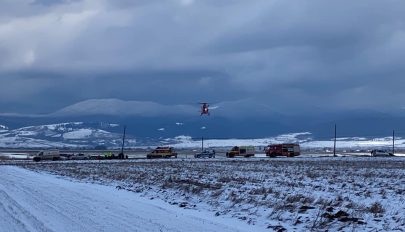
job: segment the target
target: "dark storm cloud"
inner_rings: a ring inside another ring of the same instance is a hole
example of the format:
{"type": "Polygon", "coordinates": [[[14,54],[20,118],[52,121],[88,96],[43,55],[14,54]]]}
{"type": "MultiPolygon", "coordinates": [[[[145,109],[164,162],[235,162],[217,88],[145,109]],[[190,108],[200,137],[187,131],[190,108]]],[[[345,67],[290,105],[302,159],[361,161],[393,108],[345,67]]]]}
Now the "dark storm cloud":
{"type": "Polygon", "coordinates": [[[86,72],[84,71],[79,73],[67,71],[62,74],[57,72],[32,71],[28,71],[17,73],[8,73],[4,79],[5,83],[10,83],[0,94],[4,100],[3,104],[7,103],[9,98],[13,98],[17,101],[24,107],[24,111],[36,109],[35,113],[40,113],[56,111],[63,106],[70,105],[86,99],[95,99],[116,98],[128,101],[134,99],[141,101],[152,101],[168,105],[178,102],[184,104],[198,106],[197,102],[209,100],[217,103],[217,99],[225,100],[236,99],[232,88],[226,88],[229,84],[229,77],[221,73],[209,71],[199,70],[189,71],[185,70],[143,71],[138,70],[136,71],[94,72],[86,72]],[[27,109],[25,102],[32,97],[37,100],[30,103],[30,107],[27,109]],[[193,96],[188,98],[184,96],[193,96]]]}
{"type": "Polygon", "coordinates": [[[69,2],[70,2],[72,1],[64,0],[35,0],[30,4],[36,5],[34,4],[43,5],[48,5],[46,6],[61,4],[69,2]]]}
{"type": "Polygon", "coordinates": [[[269,114],[275,112],[291,114],[291,105],[305,113],[315,109],[319,111],[362,109],[402,110],[405,84],[403,62],[405,58],[405,2],[397,0],[379,1],[375,0],[359,1],[296,1],[292,0],[222,1],[173,0],[167,1],[108,1],[84,0],[66,1],[29,0],[23,1],[5,1],[1,3],[0,32],[0,105],[3,112],[52,112],[64,107],[84,100],[113,98],[129,101],[150,101],[167,105],[192,104],[205,99],[235,108],[241,102],[251,108],[262,107],[258,114],[269,114]],[[26,107],[28,98],[32,102],[31,107],[26,107]]]}

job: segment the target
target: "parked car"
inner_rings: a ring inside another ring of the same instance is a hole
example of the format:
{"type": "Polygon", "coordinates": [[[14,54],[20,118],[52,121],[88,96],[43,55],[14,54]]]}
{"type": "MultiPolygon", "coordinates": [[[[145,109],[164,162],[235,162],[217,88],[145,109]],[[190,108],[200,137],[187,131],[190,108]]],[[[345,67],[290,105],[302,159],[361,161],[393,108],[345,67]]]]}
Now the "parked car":
{"type": "Polygon", "coordinates": [[[89,155],[87,155],[80,153],[81,154],[74,155],[70,157],[70,159],[75,160],[88,160],[90,158],[89,155]]]}
{"type": "Polygon", "coordinates": [[[215,150],[205,150],[199,153],[197,153],[193,156],[196,158],[215,158],[215,150]]]}
{"type": "Polygon", "coordinates": [[[375,149],[371,151],[371,156],[393,156],[393,154],[389,152],[383,150],[379,150],[375,149]]]}

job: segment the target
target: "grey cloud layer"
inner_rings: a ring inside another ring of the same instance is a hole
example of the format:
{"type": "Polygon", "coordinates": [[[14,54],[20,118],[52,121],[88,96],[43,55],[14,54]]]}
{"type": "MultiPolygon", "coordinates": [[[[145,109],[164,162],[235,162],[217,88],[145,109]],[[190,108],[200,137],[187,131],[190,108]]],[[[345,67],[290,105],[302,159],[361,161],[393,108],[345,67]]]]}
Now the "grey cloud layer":
{"type": "Polygon", "coordinates": [[[336,108],[341,110],[356,109],[402,110],[405,84],[403,59],[405,61],[405,2],[398,0],[329,1],[281,0],[232,1],[196,0],[146,1],[69,0],[53,1],[38,0],[15,1],[8,0],[0,2],[0,82],[0,105],[3,112],[15,111],[52,112],[71,104],[88,99],[115,98],[127,100],[152,101],[164,104],[188,104],[205,99],[216,102],[241,101],[250,104],[266,105],[275,111],[290,113],[292,105],[304,112],[319,109],[326,111],[336,108]],[[27,99],[33,102],[27,108],[27,99]]]}

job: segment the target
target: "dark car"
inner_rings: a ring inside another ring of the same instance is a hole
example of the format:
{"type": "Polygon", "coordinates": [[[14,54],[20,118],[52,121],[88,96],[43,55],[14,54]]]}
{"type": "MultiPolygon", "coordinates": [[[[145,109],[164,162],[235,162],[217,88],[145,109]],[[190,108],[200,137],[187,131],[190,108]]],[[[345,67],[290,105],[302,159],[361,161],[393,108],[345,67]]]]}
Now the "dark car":
{"type": "Polygon", "coordinates": [[[215,150],[210,150],[212,151],[207,150],[203,150],[205,151],[198,153],[193,156],[196,158],[215,158],[215,150]]]}
{"type": "Polygon", "coordinates": [[[375,150],[377,149],[371,151],[371,156],[377,156],[375,157],[382,156],[380,157],[389,156],[393,156],[393,154],[384,150],[375,150]]]}

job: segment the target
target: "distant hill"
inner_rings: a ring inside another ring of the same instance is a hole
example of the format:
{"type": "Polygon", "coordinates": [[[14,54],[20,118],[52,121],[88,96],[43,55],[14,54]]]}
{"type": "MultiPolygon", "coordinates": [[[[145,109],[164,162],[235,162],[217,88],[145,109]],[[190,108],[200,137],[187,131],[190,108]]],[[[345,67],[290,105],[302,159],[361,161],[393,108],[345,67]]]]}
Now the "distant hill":
{"type": "Polygon", "coordinates": [[[172,115],[164,117],[118,116],[94,115],[61,117],[63,116],[56,116],[26,117],[22,116],[0,116],[0,147],[85,147],[92,148],[96,146],[120,147],[122,141],[123,125],[127,125],[127,137],[126,146],[146,146],[172,143],[180,143],[186,141],[175,138],[189,138],[194,141],[201,138],[225,140],[234,139],[253,139],[272,138],[280,135],[301,132],[311,132],[302,138],[305,141],[331,141],[333,134],[334,122],[338,124],[338,137],[357,137],[368,139],[390,137],[395,127],[397,137],[405,137],[405,117],[366,112],[355,112],[344,114],[334,114],[319,116],[307,116],[299,117],[275,115],[267,118],[259,117],[239,118],[231,119],[214,115],[206,116],[193,115],[189,116],[172,115]]]}

